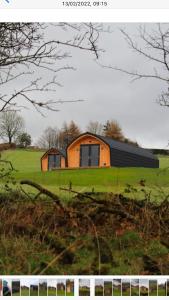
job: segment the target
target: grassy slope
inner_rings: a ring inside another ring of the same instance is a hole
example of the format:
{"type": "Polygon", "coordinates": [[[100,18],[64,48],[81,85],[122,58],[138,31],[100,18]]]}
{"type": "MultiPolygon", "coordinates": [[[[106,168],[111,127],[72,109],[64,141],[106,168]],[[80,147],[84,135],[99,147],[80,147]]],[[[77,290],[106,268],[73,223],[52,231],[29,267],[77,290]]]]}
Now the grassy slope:
{"type": "Polygon", "coordinates": [[[164,289],[160,288],[158,290],[158,296],[166,296],[166,291],[164,286],[164,289]]]}
{"type": "Polygon", "coordinates": [[[15,173],[15,177],[18,181],[22,179],[28,179],[37,182],[51,190],[56,192],[60,186],[68,186],[71,180],[74,187],[79,190],[86,191],[90,191],[94,187],[96,191],[112,191],[117,192],[122,191],[127,183],[128,183],[134,186],[139,186],[140,179],[145,179],[147,187],[154,187],[154,188],[158,185],[168,190],[169,188],[169,169],[163,170],[165,168],[169,167],[169,157],[160,157],[160,169],[132,168],[118,168],[100,169],[68,170],[61,170],[50,172],[41,172],[40,167],[40,158],[44,152],[29,151],[23,150],[12,150],[3,152],[2,157],[11,161],[14,167],[17,171],[15,173]]]}
{"type": "Polygon", "coordinates": [[[29,289],[23,289],[25,288],[22,289],[21,287],[21,296],[29,296],[29,289]]]}
{"type": "Polygon", "coordinates": [[[48,296],[56,296],[56,290],[52,290],[48,289],[48,296]]]}
{"type": "Polygon", "coordinates": [[[2,159],[4,158],[11,161],[12,162],[15,169],[20,171],[31,172],[36,172],[40,171],[40,157],[42,156],[43,152],[30,150],[7,150],[9,151],[4,151],[2,154],[2,159]]]}
{"type": "Polygon", "coordinates": [[[47,296],[47,290],[39,290],[39,296],[47,296]]]}

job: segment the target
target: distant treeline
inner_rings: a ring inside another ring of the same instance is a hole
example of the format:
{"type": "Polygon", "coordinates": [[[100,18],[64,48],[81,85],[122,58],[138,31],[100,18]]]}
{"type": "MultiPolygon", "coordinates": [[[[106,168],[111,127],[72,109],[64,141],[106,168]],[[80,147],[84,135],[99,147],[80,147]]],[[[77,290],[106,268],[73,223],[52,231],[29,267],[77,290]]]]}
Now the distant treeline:
{"type": "Polygon", "coordinates": [[[163,149],[148,149],[146,150],[152,151],[153,154],[158,155],[169,155],[169,150],[163,149]]]}

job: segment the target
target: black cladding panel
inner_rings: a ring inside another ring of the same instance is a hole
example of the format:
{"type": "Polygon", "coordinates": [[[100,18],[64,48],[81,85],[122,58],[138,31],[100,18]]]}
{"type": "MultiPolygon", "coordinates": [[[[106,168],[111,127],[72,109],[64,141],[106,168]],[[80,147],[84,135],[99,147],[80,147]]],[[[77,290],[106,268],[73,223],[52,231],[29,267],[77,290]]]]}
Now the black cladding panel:
{"type": "Polygon", "coordinates": [[[112,148],[111,151],[111,166],[120,167],[136,167],[155,168],[159,168],[159,163],[158,159],[153,159],[132,153],[122,151],[115,149],[112,148]]]}

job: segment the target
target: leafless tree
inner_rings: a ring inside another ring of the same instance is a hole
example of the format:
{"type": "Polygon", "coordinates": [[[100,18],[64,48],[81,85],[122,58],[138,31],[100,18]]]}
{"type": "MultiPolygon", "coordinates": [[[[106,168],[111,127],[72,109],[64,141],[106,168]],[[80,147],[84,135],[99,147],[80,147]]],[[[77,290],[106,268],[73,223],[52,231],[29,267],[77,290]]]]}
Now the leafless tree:
{"type": "Polygon", "coordinates": [[[97,121],[90,121],[86,128],[87,130],[88,131],[94,134],[96,134],[101,135],[103,132],[103,124],[102,124],[97,121]]]}
{"type": "Polygon", "coordinates": [[[140,56],[142,56],[144,60],[150,64],[149,72],[142,72],[138,70],[129,70],[119,66],[105,66],[111,69],[122,72],[130,76],[133,81],[140,79],[152,79],[159,80],[164,83],[164,88],[161,93],[157,100],[160,105],[164,106],[169,107],[169,24],[156,24],[156,28],[151,29],[146,27],[147,26],[142,26],[138,27],[138,33],[137,37],[134,37],[125,30],[121,28],[121,32],[131,50],[140,56]]]}
{"type": "Polygon", "coordinates": [[[41,148],[43,149],[58,148],[59,146],[59,130],[56,128],[55,128],[50,127],[46,128],[38,141],[37,145],[41,148]]]}
{"type": "Polygon", "coordinates": [[[59,103],[80,101],[79,99],[67,100],[62,101],[62,100],[55,98],[51,98],[50,93],[52,94],[60,84],[58,81],[57,76],[59,72],[69,70],[74,70],[74,68],[65,63],[71,55],[71,48],[75,48],[84,51],[93,53],[94,58],[98,59],[100,48],[99,50],[98,44],[99,36],[103,29],[101,25],[88,23],[73,24],[63,23],[52,24],[32,23],[0,23],[0,85],[1,89],[0,94],[0,111],[17,110],[27,106],[30,102],[35,108],[42,113],[42,108],[57,111],[59,103]],[[58,30],[68,31],[69,39],[57,39],[58,30]],[[49,39],[49,26],[57,33],[55,33],[56,39],[49,39]],[[39,77],[40,68],[44,73],[43,78],[39,77]],[[24,79],[25,85],[21,84],[23,77],[24,79]]]}
{"type": "Polygon", "coordinates": [[[16,112],[14,111],[10,111],[1,113],[0,114],[0,137],[3,139],[8,139],[9,144],[13,143],[13,139],[18,139],[16,138],[20,135],[24,128],[24,122],[23,118],[16,112]]]}

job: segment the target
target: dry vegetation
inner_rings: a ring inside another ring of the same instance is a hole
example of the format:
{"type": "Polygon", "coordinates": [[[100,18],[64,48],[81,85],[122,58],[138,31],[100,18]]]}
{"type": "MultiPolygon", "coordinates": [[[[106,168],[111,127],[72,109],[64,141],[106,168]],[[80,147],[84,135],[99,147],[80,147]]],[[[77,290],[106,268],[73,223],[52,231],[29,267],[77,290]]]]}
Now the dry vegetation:
{"type": "MultiPolygon", "coordinates": [[[[1,194],[0,207],[1,222],[0,229],[1,242],[0,255],[0,268],[1,274],[108,274],[169,274],[169,202],[166,200],[159,204],[151,202],[147,195],[143,201],[137,201],[123,196],[110,193],[77,193],[69,188],[68,192],[72,194],[71,200],[65,203],[52,193],[42,188],[38,185],[34,185],[38,191],[35,197],[31,198],[30,194],[23,194],[23,192],[12,192],[1,194]]],[[[28,181],[21,184],[33,184],[28,181]]]]}

